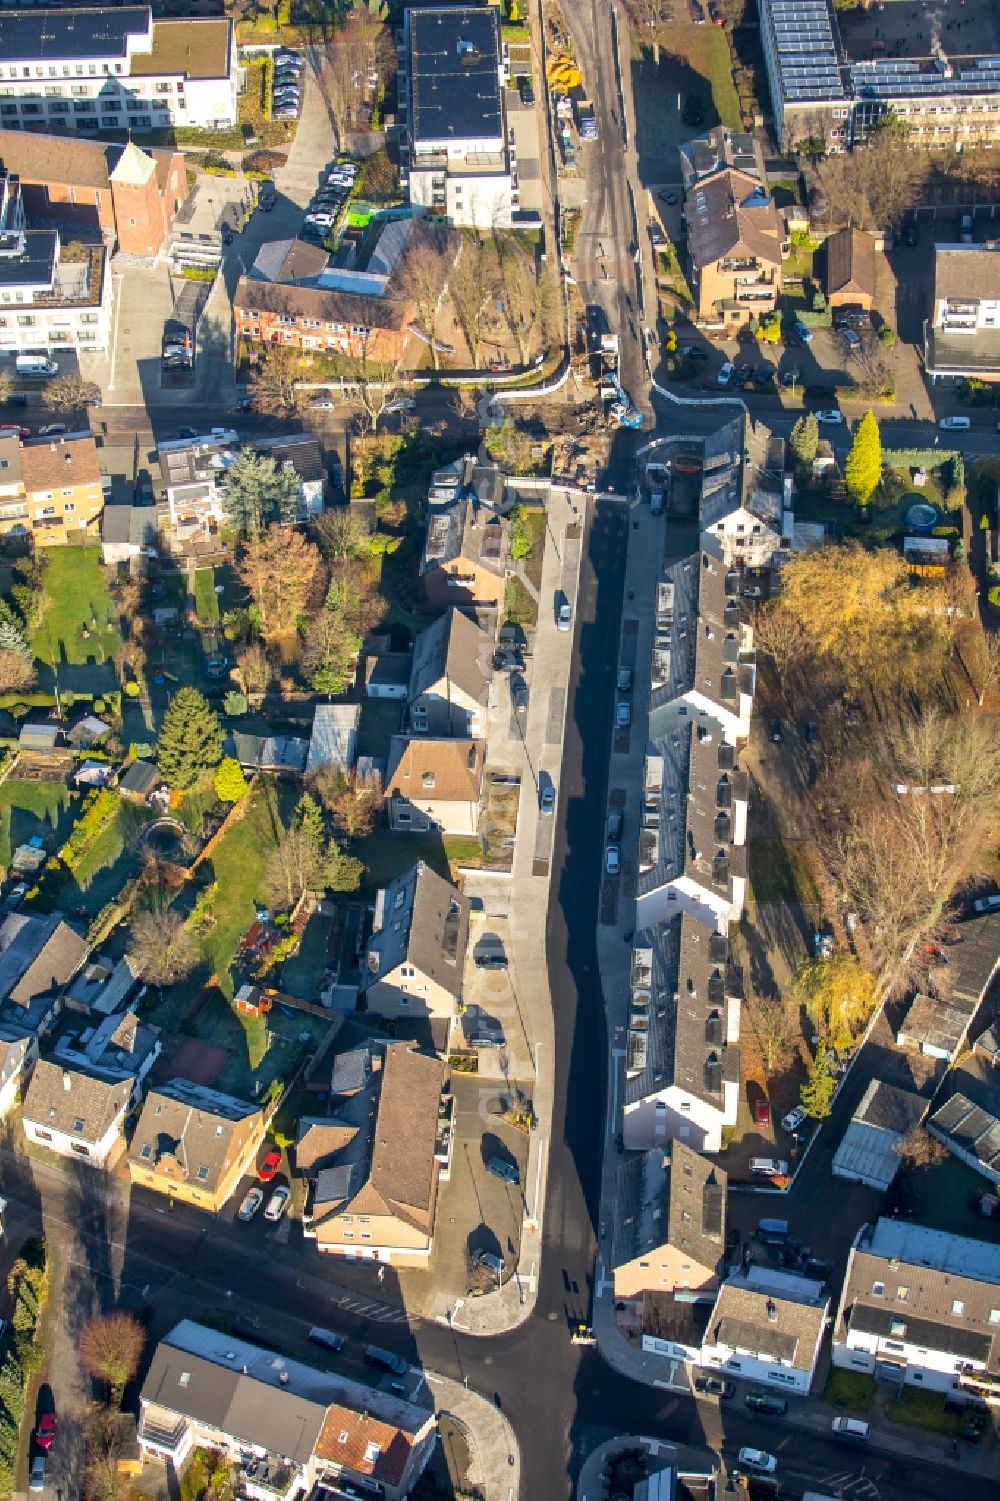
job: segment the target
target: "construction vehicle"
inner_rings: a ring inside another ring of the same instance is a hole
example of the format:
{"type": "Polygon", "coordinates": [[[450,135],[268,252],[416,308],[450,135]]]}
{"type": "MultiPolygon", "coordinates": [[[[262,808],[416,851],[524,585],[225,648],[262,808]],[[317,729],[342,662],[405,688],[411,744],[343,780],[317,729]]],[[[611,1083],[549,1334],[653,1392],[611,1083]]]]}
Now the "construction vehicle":
{"type": "Polygon", "coordinates": [[[637,411],[628,394],[621,385],[618,377],[619,357],[619,335],[607,332],[600,335],[598,349],[600,363],[599,382],[599,393],[602,400],[610,403],[608,414],[610,424],[615,427],[640,428],[644,420],[642,414],[637,411]]]}
{"type": "Polygon", "coordinates": [[[574,94],[573,98],[575,118],[581,141],[596,141],[598,137],[598,124],[595,110],[592,102],[581,94],[574,94]]]}
{"type": "Polygon", "coordinates": [[[594,1346],[597,1342],[592,1327],[583,1323],[577,1323],[571,1331],[571,1343],[575,1345],[594,1346]]]}

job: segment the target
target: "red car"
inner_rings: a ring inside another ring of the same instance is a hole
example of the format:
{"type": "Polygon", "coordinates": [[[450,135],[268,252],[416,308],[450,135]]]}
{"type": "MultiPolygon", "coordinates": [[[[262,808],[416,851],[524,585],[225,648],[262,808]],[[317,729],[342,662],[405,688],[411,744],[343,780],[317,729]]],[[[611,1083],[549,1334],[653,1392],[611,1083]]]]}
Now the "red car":
{"type": "Polygon", "coordinates": [[[258,1177],[260,1182],[269,1182],[275,1177],[281,1166],[282,1157],[280,1151],[272,1150],[265,1158],[258,1171],[258,1177]]]}
{"type": "Polygon", "coordinates": [[[768,1100],[758,1100],[754,1106],[754,1123],[758,1128],[768,1129],[771,1124],[771,1119],[770,1106],[768,1100]]]}
{"type": "Polygon", "coordinates": [[[35,1443],[39,1449],[47,1451],[52,1445],[56,1434],[57,1420],[55,1412],[48,1412],[40,1416],[35,1435],[35,1443]]]}

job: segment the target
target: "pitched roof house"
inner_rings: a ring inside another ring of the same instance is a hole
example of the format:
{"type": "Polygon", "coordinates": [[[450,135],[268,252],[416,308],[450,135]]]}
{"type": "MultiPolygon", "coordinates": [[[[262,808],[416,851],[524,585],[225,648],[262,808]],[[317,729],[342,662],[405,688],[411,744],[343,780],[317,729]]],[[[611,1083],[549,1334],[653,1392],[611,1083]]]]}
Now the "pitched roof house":
{"type": "Polygon", "coordinates": [[[440,831],[448,834],[473,836],[478,832],[485,748],[482,740],[414,738],[393,735],[390,745],[385,792],[390,828],[395,831],[414,832],[440,831]]]}
{"type": "Polygon", "coordinates": [[[125,1117],[136,1090],[136,1080],[132,1077],[112,1076],[98,1070],[64,1066],[57,1062],[41,1059],[35,1065],[22,1108],[22,1125],[27,1138],[61,1155],[75,1157],[93,1166],[110,1166],[123,1144],[122,1129],[125,1117]]]}
{"type": "Polygon", "coordinates": [[[499,606],[503,595],[509,544],[509,523],[497,510],[476,498],[464,496],[452,504],[433,508],[429,515],[420,572],[428,605],[433,609],[474,604],[499,606]]]}
{"type": "Polygon", "coordinates": [[[418,634],[415,641],[408,700],[408,713],[412,733],[477,739],[484,737],[491,678],[491,643],[489,637],[460,610],[451,609],[418,634]]]}
{"type": "Polygon", "coordinates": [[[374,922],[363,967],[362,986],[368,1011],[384,1016],[449,1017],[455,1014],[461,999],[469,920],[469,899],[421,861],[378,892],[374,922]]]}
{"type": "Polygon", "coordinates": [[[831,309],[848,304],[869,311],[874,307],[876,292],[876,265],[878,253],[874,237],[865,231],[854,228],[844,228],[829,237],[824,244],[825,260],[824,290],[831,309]]]}
{"type": "Polygon", "coordinates": [[[883,1218],[860,1229],[851,1250],[833,1333],[833,1365],[863,1371],[897,1386],[914,1385],[963,1401],[973,1397],[995,1401],[1000,1384],[1000,1247],[900,1220],[883,1218]]]}
{"type": "Polygon", "coordinates": [[[264,1134],[265,1118],[260,1107],[187,1080],[177,1079],[149,1091],[129,1147],[129,1170],[133,1182],[216,1213],[226,1203],[255,1158],[264,1134]]]}
{"type": "Polygon", "coordinates": [[[0,1025],[0,1121],[4,1118],[17,1099],[22,1081],[38,1053],[37,1038],[13,1026],[0,1025]]]}
{"type": "Polygon", "coordinates": [[[46,916],[18,913],[7,916],[0,925],[0,1019],[33,1028],[41,1024],[57,1005],[60,994],[87,957],[86,941],[57,912],[46,916]]]}
{"type": "Polygon", "coordinates": [[[695,181],[685,195],[688,240],[698,315],[705,320],[733,328],[775,308],[782,284],[782,249],[785,233],[784,221],[765,185],[748,172],[724,166],[712,175],[695,181]]]}
{"type": "Polygon", "coordinates": [[[426,1266],[433,1246],[438,1183],[444,1154],[438,1118],[448,1073],[442,1060],[416,1052],[409,1044],[397,1043],[374,1055],[364,1086],[349,1096],[341,1096],[330,1123],[343,1129],[346,1138],[329,1165],[316,1173],[304,1226],[304,1235],[315,1240],[318,1251],[353,1259],[372,1259],[404,1266],[426,1266]]]}
{"type": "Polygon", "coordinates": [[[821,1283],[790,1273],[752,1266],[748,1272],[734,1274],[720,1287],[701,1349],[701,1363],[785,1392],[806,1395],[810,1389],[825,1328],[829,1301],[821,1283]]]}
{"type": "Polygon", "coordinates": [[[725,1246],[727,1173],[681,1141],[674,1140],[667,1148],[655,1148],[643,1154],[631,1156],[617,1169],[610,1263],[614,1276],[614,1299],[642,1301],[645,1292],[678,1293],[684,1301],[713,1296],[718,1286],[725,1246]]]}

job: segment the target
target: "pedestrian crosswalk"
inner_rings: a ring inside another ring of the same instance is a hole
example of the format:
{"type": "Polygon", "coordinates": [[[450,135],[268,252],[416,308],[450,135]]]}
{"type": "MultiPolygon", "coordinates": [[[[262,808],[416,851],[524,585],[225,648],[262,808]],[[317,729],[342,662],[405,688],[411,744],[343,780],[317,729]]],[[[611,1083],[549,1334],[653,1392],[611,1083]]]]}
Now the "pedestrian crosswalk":
{"type": "Polygon", "coordinates": [[[345,1312],[354,1314],[359,1317],[388,1324],[408,1324],[411,1318],[405,1311],[373,1300],[343,1294],[332,1299],[333,1303],[345,1312]]]}

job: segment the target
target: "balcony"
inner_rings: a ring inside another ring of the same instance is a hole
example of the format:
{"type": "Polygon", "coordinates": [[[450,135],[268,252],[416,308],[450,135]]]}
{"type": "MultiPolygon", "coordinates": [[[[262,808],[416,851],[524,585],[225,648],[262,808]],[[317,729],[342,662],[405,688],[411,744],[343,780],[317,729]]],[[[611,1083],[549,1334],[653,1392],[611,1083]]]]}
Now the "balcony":
{"type": "Polygon", "coordinates": [[[191,1444],[191,1436],[186,1418],[179,1418],[171,1422],[166,1414],[161,1417],[154,1417],[146,1410],[140,1422],[138,1436],[140,1446],[178,1463],[184,1458],[191,1444]]]}

